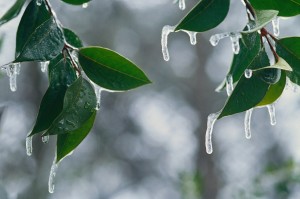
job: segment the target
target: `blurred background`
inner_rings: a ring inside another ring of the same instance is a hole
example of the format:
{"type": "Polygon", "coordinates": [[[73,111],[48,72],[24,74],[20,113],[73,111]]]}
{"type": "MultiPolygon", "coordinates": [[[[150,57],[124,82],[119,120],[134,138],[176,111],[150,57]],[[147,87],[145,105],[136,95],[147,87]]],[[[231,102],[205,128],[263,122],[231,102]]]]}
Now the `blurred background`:
{"type": "MultiPolygon", "coordinates": [[[[169,38],[170,62],[163,61],[160,42],[161,30],[164,25],[175,25],[199,1],[193,0],[186,0],[187,9],[183,11],[179,10],[178,5],[170,0],[94,0],[85,8],[65,4],[58,0],[51,0],[54,9],[63,25],[77,33],[86,45],[97,45],[112,49],[131,59],[147,73],[154,84],[124,93],[104,93],[101,107],[93,130],[80,146],[76,149],[73,155],[66,158],[60,165],[57,172],[54,195],[48,193],[48,178],[55,151],[55,138],[51,138],[49,144],[43,144],[39,136],[34,137],[32,157],[26,157],[25,139],[34,124],[40,101],[48,86],[47,75],[41,72],[39,63],[22,63],[21,73],[18,77],[18,91],[13,93],[9,89],[9,80],[3,72],[0,79],[0,199],[156,199],[288,199],[300,199],[300,135],[299,128],[300,106],[298,93],[288,88],[276,105],[277,115],[277,126],[271,126],[266,108],[255,109],[252,118],[252,140],[246,140],[244,134],[244,114],[238,114],[216,122],[213,137],[214,151],[212,155],[206,154],[204,145],[207,115],[221,109],[226,99],[225,92],[219,93],[213,92],[225,76],[233,56],[230,39],[224,39],[214,49],[208,41],[212,34],[243,29],[246,22],[245,9],[240,1],[232,1],[229,15],[223,24],[208,32],[197,35],[198,43],[195,47],[190,45],[188,35],[182,32],[171,34],[169,38]]],[[[0,65],[10,62],[14,57],[16,29],[21,16],[0,27],[0,34],[4,39],[0,55],[0,65]]],[[[281,20],[281,36],[300,35],[300,16],[290,19],[281,20]]],[[[0,0],[0,17],[15,1],[0,0]]]]}

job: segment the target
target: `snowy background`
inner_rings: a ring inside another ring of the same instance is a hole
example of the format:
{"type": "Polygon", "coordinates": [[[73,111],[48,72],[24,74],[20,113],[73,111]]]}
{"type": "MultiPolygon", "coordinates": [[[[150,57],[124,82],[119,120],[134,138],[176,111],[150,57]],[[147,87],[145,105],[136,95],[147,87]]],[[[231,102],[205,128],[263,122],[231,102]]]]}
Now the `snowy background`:
{"type": "MultiPolygon", "coordinates": [[[[252,140],[245,139],[243,126],[244,114],[239,114],[216,122],[213,137],[214,154],[206,155],[204,143],[207,115],[220,110],[226,99],[226,93],[215,93],[214,90],[223,79],[231,62],[232,54],[230,39],[223,39],[216,48],[209,44],[209,38],[213,34],[242,29],[246,22],[245,11],[240,1],[232,1],[230,13],[223,24],[215,29],[197,36],[198,42],[197,46],[190,46],[188,35],[182,32],[171,34],[169,38],[170,62],[163,62],[160,42],[161,30],[164,25],[174,25],[199,1],[187,0],[187,9],[183,12],[170,0],[93,0],[87,8],[68,5],[56,0],[51,0],[53,7],[62,23],[80,36],[86,45],[97,45],[113,49],[129,58],[142,67],[154,84],[125,93],[104,93],[101,110],[97,117],[97,121],[91,133],[74,153],[63,161],[58,169],[54,194],[48,194],[48,176],[54,156],[55,139],[51,138],[50,143],[43,144],[40,137],[36,136],[33,143],[33,156],[26,157],[25,142],[26,136],[33,126],[41,99],[47,87],[47,76],[41,72],[38,63],[23,63],[18,80],[18,90],[14,93],[10,92],[8,79],[4,73],[0,78],[0,117],[0,199],[69,199],[196,199],[268,198],[273,199],[286,198],[293,199],[300,198],[300,164],[299,92],[294,93],[291,89],[285,91],[283,96],[276,105],[277,117],[277,126],[270,126],[267,108],[254,110],[252,124],[252,140]]],[[[0,65],[10,62],[14,57],[16,30],[20,17],[0,27],[0,36],[5,37],[0,56],[0,65]]],[[[293,19],[281,20],[281,36],[300,35],[300,16],[293,19]]],[[[12,5],[13,1],[0,0],[0,17],[12,5]]]]}

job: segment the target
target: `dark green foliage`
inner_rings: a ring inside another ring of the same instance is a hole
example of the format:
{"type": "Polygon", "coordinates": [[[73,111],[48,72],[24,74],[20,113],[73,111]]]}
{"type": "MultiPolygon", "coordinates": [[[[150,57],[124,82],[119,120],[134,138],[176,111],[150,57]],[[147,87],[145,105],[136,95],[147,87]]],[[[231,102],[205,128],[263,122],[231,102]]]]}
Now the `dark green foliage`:
{"type": "Polygon", "coordinates": [[[15,4],[0,18],[0,26],[8,22],[18,16],[20,12],[26,1],[27,0],[16,0],[15,4]]]}
{"type": "Polygon", "coordinates": [[[82,41],[80,39],[73,31],[66,28],[63,29],[65,40],[66,38],[66,42],[74,47],[79,48],[83,47],[82,41]]]}

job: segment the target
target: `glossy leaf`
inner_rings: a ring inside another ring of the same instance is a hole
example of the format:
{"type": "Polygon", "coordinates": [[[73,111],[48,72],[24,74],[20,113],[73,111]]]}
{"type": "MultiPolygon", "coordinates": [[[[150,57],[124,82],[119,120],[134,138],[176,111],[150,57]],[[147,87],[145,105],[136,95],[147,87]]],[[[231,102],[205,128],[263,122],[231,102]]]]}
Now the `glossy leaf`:
{"type": "Polygon", "coordinates": [[[15,62],[32,61],[43,61],[50,60],[56,57],[62,50],[64,46],[64,38],[62,32],[55,22],[54,18],[50,15],[46,7],[44,2],[42,2],[42,5],[38,6],[35,1],[31,1],[31,2],[26,9],[18,27],[16,45],[16,58],[15,62]]]}
{"type": "Polygon", "coordinates": [[[256,69],[258,70],[271,68],[284,70],[287,71],[293,71],[292,67],[282,58],[280,56],[279,59],[274,65],[268,66],[260,69],[256,69]]]}
{"type": "Polygon", "coordinates": [[[63,2],[74,5],[81,5],[85,3],[92,1],[90,0],[62,0],[63,2]]]}
{"type": "Polygon", "coordinates": [[[300,13],[300,0],[249,0],[252,5],[255,9],[264,10],[270,10],[270,9],[279,11],[279,16],[289,17],[292,16],[299,15],[300,13]]]}
{"type": "Polygon", "coordinates": [[[300,85],[300,37],[287,37],[289,38],[284,38],[276,41],[277,45],[277,46],[276,50],[279,55],[280,56],[285,59],[286,62],[292,67],[293,71],[291,72],[287,72],[287,76],[289,77],[291,81],[299,85],[300,85]]]}
{"type": "Polygon", "coordinates": [[[72,84],[76,80],[76,75],[73,69],[69,60],[67,58],[66,62],[61,54],[58,57],[51,61],[48,68],[49,74],[49,80],[50,84],[41,102],[36,122],[31,134],[32,135],[42,132],[48,129],[57,116],[62,112],[63,106],[64,97],[68,86],[72,84]]]}
{"type": "Polygon", "coordinates": [[[81,128],[92,115],[94,113],[96,105],[96,97],[94,89],[90,83],[86,80],[80,77],[67,89],[64,99],[63,109],[59,116],[55,120],[45,134],[46,135],[52,135],[70,133],[77,129],[81,128]]]}
{"type": "Polygon", "coordinates": [[[80,39],[74,32],[68,29],[65,28],[63,29],[65,38],[67,43],[73,46],[74,47],[79,48],[83,47],[82,41],[80,39]]]}
{"type": "Polygon", "coordinates": [[[286,83],[286,75],[284,71],[283,72],[282,70],[280,79],[277,83],[270,86],[265,96],[262,101],[258,104],[255,106],[266,106],[266,105],[274,103],[282,94],[284,90],[286,83]]]}
{"type": "Polygon", "coordinates": [[[224,20],[228,13],[230,4],[230,0],[202,0],[180,21],[175,30],[185,30],[197,32],[203,32],[211,29],[216,27],[217,26],[224,20]]]}
{"type": "Polygon", "coordinates": [[[88,134],[92,128],[95,120],[96,112],[96,110],[91,116],[80,128],[68,133],[69,134],[64,134],[58,135],[57,140],[57,153],[56,162],[58,163],[60,161],[74,150],[85,138],[88,134]]]}
{"type": "Polygon", "coordinates": [[[0,18],[0,26],[4,24],[18,16],[24,5],[26,1],[27,0],[16,0],[15,4],[0,18]]]}
{"type": "Polygon", "coordinates": [[[133,63],[124,57],[113,51],[105,48],[97,47],[88,47],[86,48],[81,48],[79,52],[79,61],[83,69],[86,74],[93,82],[106,89],[111,90],[119,91],[123,91],[135,88],[150,83],[150,81],[141,69],[140,69],[133,63]]]}

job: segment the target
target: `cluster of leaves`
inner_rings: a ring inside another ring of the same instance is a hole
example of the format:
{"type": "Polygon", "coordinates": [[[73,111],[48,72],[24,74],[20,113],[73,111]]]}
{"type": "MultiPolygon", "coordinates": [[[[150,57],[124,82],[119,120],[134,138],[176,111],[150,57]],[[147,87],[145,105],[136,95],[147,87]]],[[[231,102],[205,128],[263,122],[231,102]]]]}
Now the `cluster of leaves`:
{"type": "MultiPolygon", "coordinates": [[[[300,37],[277,38],[267,31],[268,30],[264,27],[277,17],[292,17],[300,14],[300,0],[244,0],[245,7],[248,15],[248,22],[243,30],[240,31],[241,37],[239,54],[235,54],[227,76],[233,77],[234,89],[220,112],[218,119],[227,116],[245,111],[258,106],[264,106],[275,102],[281,95],[286,84],[287,77],[294,83],[300,85],[300,37]],[[270,65],[270,59],[267,54],[265,45],[268,45],[271,50],[275,60],[274,64],[270,65]],[[246,78],[243,74],[249,70],[254,72],[251,78],[246,78]]],[[[216,27],[224,20],[228,13],[230,5],[230,0],[202,0],[180,21],[175,30],[177,31],[182,30],[197,32],[204,32],[216,27]]],[[[222,90],[225,86],[226,80],[216,90],[222,90]]]]}
{"type": "MultiPolygon", "coordinates": [[[[58,20],[48,0],[31,0],[27,6],[19,24],[16,41],[16,57],[12,64],[22,62],[34,61],[41,62],[50,62],[48,69],[49,82],[49,86],[41,102],[39,111],[36,122],[29,136],[40,134],[43,136],[57,136],[57,140],[56,163],[61,160],[75,149],[89,133],[94,123],[96,112],[97,101],[95,91],[91,81],[96,88],[114,91],[126,91],[150,83],[149,79],[146,76],[135,64],[113,51],[102,47],[83,47],[81,40],[74,32],[62,26],[58,20]]],[[[0,20],[0,24],[4,24],[18,15],[27,1],[25,0],[18,0],[13,6],[0,20]]],[[[64,2],[75,5],[81,5],[90,1],[88,0],[61,0],[64,2]]]]}

